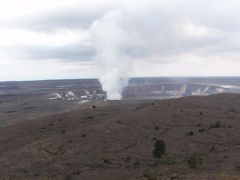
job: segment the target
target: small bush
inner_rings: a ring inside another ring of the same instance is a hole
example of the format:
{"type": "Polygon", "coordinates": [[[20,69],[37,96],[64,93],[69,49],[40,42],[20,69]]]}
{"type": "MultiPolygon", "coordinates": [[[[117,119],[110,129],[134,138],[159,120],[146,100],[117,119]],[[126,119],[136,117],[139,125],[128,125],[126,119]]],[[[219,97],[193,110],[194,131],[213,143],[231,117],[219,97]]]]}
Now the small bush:
{"type": "Polygon", "coordinates": [[[66,129],[65,131],[64,129],[60,132],[65,133],[66,133],[66,129]]]}
{"type": "Polygon", "coordinates": [[[102,161],[106,164],[111,164],[111,161],[107,159],[105,159],[102,161]]]}
{"type": "Polygon", "coordinates": [[[194,134],[194,132],[192,131],[190,131],[185,134],[188,136],[193,136],[194,134]]]}
{"type": "Polygon", "coordinates": [[[191,168],[196,168],[200,165],[202,164],[202,161],[201,157],[197,154],[194,153],[190,155],[188,159],[188,166],[191,168]]]}
{"type": "Polygon", "coordinates": [[[140,168],[141,163],[139,162],[141,161],[137,160],[133,163],[133,167],[136,169],[140,168]]]}
{"type": "Polygon", "coordinates": [[[94,116],[89,116],[84,119],[94,119],[96,117],[94,116]]]}
{"type": "Polygon", "coordinates": [[[205,132],[205,128],[202,128],[197,131],[201,132],[205,132]]]}
{"type": "Polygon", "coordinates": [[[126,157],[126,162],[130,162],[131,161],[131,157],[129,156],[126,157]]]}
{"type": "Polygon", "coordinates": [[[215,122],[215,123],[210,125],[209,129],[216,128],[220,128],[221,127],[221,123],[222,122],[219,121],[215,122]]]}
{"type": "Polygon", "coordinates": [[[92,105],[92,108],[96,108],[96,105],[92,105]]]}
{"type": "Polygon", "coordinates": [[[159,127],[157,126],[156,125],[155,130],[159,130],[159,127]]]}
{"type": "Polygon", "coordinates": [[[120,121],[118,121],[115,123],[122,124],[122,122],[120,121]]]}
{"type": "Polygon", "coordinates": [[[167,165],[171,165],[175,164],[176,160],[176,157],[173,155],[168,155],[170,156],[166,156],[165,161],[165,162],[167,165]]]}
{"type": "Polygon", "coordinates": [[[228,111],[230,112],[237,113],[237,111],[233,108],[229,108],[228,111]]]}
{"type": "Polygon", "coordinates": [[[152,169],[147,169],[145,170],[143,175],[144,179],[149,180],[155,180],[156,179],[154,175],[154,173],[152,169]]]}
{"type": "Polygon", "coordinates": [[[212,151],[216,150],[215,146],[213,144],[210,148],[210,151],[212,151]]]}
{"type": "Polygon", "coordinates": [[[154,144],[153,156],[157,158],[160,158],[164,153],[165,155],[166,147],[165,142],[162,140],[156,140],[154,144]]]}

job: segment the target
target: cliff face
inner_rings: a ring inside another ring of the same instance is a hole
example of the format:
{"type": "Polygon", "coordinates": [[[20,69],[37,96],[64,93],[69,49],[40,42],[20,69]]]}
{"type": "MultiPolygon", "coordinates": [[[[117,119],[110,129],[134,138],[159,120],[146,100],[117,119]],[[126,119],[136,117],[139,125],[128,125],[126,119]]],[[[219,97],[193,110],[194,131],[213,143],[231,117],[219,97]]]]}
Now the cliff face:
{"type": "Polygon", "coordinates": [[[186,176],[193,175],[199,177],[207,175],[213,179],[223,173],[233,176],[240,175],[240,95],[234,94],[224,94],[202,97],[188,97],[176,99],[157,101],[114,101],[99,105],[95,108],[81,109],[36,119],[24,121],[0,128],[0,177],[25,177],[31,179],[101,179],[105,180],[110,179],[116,180],[150,178],[158,177],[186,179],[186,176]],[[163,140],[166,146],[166,153],[160,158],[153,157],[154,142],[159,139],[163,140]]]}

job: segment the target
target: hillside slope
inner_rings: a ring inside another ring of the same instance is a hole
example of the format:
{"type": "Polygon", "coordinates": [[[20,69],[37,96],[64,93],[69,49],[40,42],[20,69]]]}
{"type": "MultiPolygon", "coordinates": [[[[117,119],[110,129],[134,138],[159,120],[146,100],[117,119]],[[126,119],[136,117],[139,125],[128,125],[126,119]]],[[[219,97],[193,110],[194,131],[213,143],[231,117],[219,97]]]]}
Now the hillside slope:
{"type": "Polygon", "coordinates": [[[192,175],[199,177],[209,174],[209,179],[225,174],[231,176],[240,175],[240,94],[223,94],[204,97],[188,97],[170,100],[133,102],[125,101],[113,101],[94,108],[82,109],[37,119],[20,122],[0,129],[0,177],[3,179],[7,177],[26,177],[30,179],[56,179],[111,180],[169,178],[186,179],[192,175]],[[155,140],[162,139],[166,145],[166,153],[159,159],[152,156],[155,140]]]}

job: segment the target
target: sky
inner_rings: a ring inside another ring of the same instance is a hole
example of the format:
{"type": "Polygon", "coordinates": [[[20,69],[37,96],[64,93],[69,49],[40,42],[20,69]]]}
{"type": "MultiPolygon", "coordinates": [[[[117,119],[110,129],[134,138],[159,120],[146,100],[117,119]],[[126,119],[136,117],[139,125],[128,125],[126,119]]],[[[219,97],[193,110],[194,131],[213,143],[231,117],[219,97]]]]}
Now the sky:
{"type": "Polygon", "coordinates": [[[240,76],[240,5],[240,1],[235,0],[143,0],[35,0],[0,0],[0,81],[21,80],[60,79],[97,78],[101,68],[101,62],[97,61],[98,51],[96,47],[101,47],[101,41],[111,47],[114,43],[114,48],[118,48],[124,58],[118,60],[117,66],[128,63],[128,74],[133,77],[154,76],[240,76]],[[124,36],[119,36],[119,32],[110,29],[106,33],[104,25],[98,27],[105,32],[99,42],[92,30],[95,24],[112,12],[117,12],[121,14],[121,21],[117,20],[119,29],[124,32],[124,36]],[[119,37],[111,41],[107,40],[114,35],[119,37]]]}

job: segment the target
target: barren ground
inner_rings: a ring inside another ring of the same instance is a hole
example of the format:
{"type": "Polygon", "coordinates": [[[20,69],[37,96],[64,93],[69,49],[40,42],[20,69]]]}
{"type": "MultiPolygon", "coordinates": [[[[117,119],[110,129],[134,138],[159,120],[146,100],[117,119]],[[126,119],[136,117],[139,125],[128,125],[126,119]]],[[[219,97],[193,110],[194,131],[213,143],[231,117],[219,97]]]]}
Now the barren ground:
{"type": "Polygon", "coordinates": [[[154,101],[112,101],[99,105],[94,108],[90,107],[83,109],[79,109],[60,114],[18,122],[0,128],[0,175],[1,179],[22,177],[30,179],[56,179],[97,180],[164,179],[214,179],[226,177],[230,179],[240,179],[240,94],[223,94],[204,97],[188,97],[177,99],[154,101]],[[158,138],[166,143],[166,153],[159,159],[153,157],[152,152],[154,148],[154,143],[158,138]],[[192,163],[188,162],[193,156],[195,168],[191,168],[192,163]]]}

